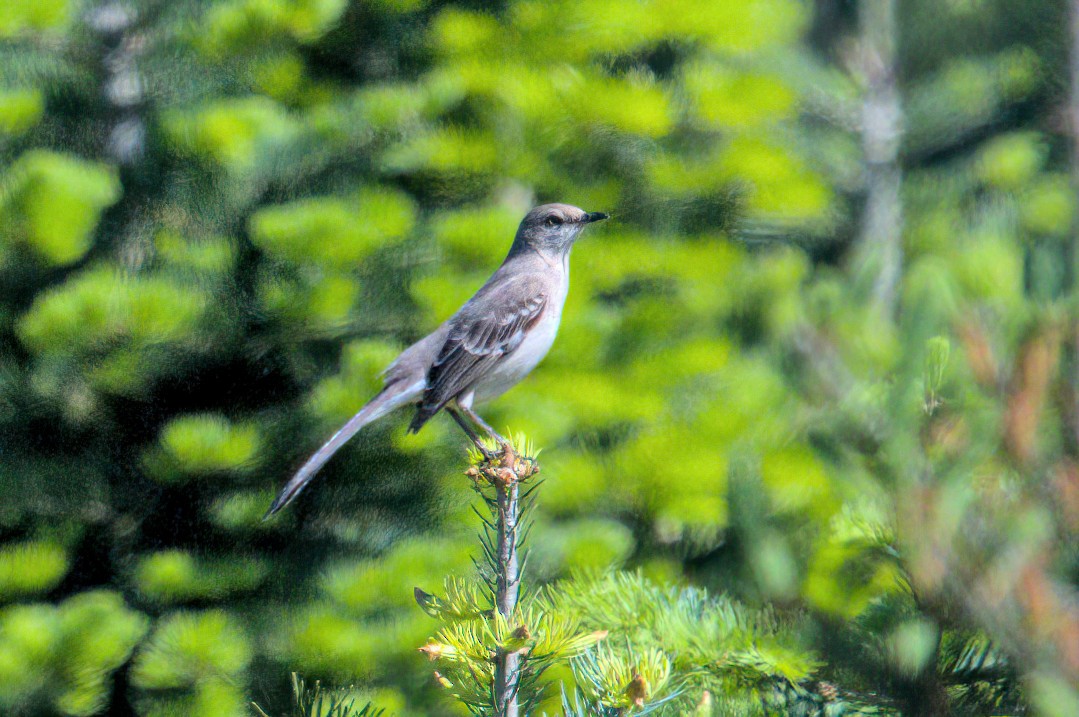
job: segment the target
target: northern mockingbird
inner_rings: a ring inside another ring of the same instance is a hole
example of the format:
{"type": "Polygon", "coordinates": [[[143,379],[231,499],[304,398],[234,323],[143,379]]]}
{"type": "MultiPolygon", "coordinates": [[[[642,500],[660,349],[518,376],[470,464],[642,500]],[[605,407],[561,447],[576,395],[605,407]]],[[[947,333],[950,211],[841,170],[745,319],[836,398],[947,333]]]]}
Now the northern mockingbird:
{"type": "Polygon", "coordinates": [[[402,352],[383,373],[385,387],[308,459],[275,499],[266,516],[273,515],[292,501],[336,451],[363,427],[403,405],[416,404],[416,410],[408,430],[414,433],[444,407],[481,450],[488,453],[464,416],[500,443],[504,440],[473,410],[473,403],[496,398],[521,381],[545,357],[556,336],[569,284],[569,255],[574,242],[588,224],[609,218],[607,214],[585,211],[567,204],[547,204],[532,209],[522,220],[505,261],[473,297],[437,329],[402,352]]]}

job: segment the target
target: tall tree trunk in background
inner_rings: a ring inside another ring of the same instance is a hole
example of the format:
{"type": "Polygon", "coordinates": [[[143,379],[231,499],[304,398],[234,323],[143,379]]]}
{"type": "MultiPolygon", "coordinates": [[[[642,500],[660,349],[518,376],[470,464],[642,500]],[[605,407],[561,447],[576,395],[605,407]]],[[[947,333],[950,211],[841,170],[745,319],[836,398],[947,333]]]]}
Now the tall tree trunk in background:
{"type": "Polygon", "coordinates": [[[902,263],[902,208],[900,195],[901,175],[898,158],[902,129],[902,111],[896,79],[896,53],[897,37],[895,0],[863,0],[859,6],[859,71],[866,84],[862,108],[861,127],[865,166],[866,202],[863,215],[858,256],[872,279],[872,291],[875,303],[889,315],[894,311],[902,263]]]}
{"type": "MultiPolygon", "coordinates": [[[[1068,110],[1069,127],[1071,134],[1071,166],[1074,188],[1079,194],[1079,0],[1069,0],[1069,20],[1070,34],[1069,62],[1070,88],[1068,110]]],[[[1072,262],[1079,262],[1079,226],[1075,226],[1072,235],[1072,262]]],[[[1079,267],[1073,264],[1070,282],[1073,286],[1079,282],[1079,274],[1075,273],[1079,267]]]]}
{"type": "Polygon", "coordinates": [[[140,159],[145,151],[146,127],[140,111],[145,101],[143,81],[138,66],[139,56],[149,40],[140,32],[138,12],[132,7],[120,2],[105,2],[97,5],[87,13],[88,24],[98,33],[104,54],[102,60],[105,85],[103,89],[104,99],[110,115],[106,151],[110,158],[121,165],[132,165],[140,159]]]}
{"type": "MultiPolygon", "coordinates": [[[[1079,0],[1069,0],[1069,63],[1070,89],[1068,101],[1068,113],[1071,147],[1071,168],[1073,191],[1079,204],[1079,0]]],[[[1079,452],[1079,321],[1073,321],[1068,334],[1068,368],[1071,376],[1070,389],[1065,409],[1070,433],[1067,442],[1073,456],[1079,452]]],[[[1073,220],[1070,245],[1067,249],[1068,267],[1067,290],[1072,293],[1079,291],[1079,221],[1073,220]]]]}
{"type": "Polygon", "coordinates": [[[144,159],[146,151],[146,123],[143,114],[147,109],[147,99],[139,61],[150,40],[135,6],[109,0],[95,5],[86,14],[88,24],[96,33],[102,83],[101,92],[102,148],[106,157],[127,172],[124,176],[125,191],[119,209],[113,209],[113,215],[125,230],[115,232],[111,239],[121,261],[128,270],[137,271],[150,259],[151,253],[145,233],[134,228],[136,223],[145,221],[147,188],[133,178],[139,174],[138,165],[144,159]]]}

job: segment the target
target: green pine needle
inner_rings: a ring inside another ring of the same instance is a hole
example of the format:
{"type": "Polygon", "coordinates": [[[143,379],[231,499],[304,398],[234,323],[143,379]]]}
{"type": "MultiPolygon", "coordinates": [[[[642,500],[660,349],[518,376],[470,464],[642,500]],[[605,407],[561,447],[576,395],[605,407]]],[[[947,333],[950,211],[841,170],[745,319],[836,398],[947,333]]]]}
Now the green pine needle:
{"type": "MultiPolygon", "coordinates": [[[[319,681],[315,681],[311,686],[294,671],[291,675],[293,689],[294,707],[292,714],[296,717],[379,717],[384,714],[384,710],[376,708],[369,702],[361,707],[356,706],[354,697],[350,694],[351,688],[332,690],[323,687],[319,681]]],[[[252,702],[252,706],[261,717],[271,717],[257,704],[252,702]]]]}

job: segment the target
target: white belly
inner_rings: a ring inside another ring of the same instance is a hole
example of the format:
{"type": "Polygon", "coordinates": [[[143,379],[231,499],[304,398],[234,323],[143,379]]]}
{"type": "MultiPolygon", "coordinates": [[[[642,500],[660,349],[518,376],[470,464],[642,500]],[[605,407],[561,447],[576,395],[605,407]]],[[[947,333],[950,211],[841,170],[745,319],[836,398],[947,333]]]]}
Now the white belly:
{"type": "Polygon", "coordinates": [[[539,321],[530,329],[517,349],[500,360],[487,375],[475,384],[470,392],[459,399],[466,405],[496,398],[524,379],[544,358],[553,344],[559,328],[562,312],[569,289],[569,256],[567,252],[563,258],[559,280],[539,321]]]}
{"type": "Polygon", "coordinates": [[[510,389],[529,374],[547,354],[555,339],[558,331],[562,306],[560,302],[549,307],[537,324],[533,326],[517,349],[509,355],[503,358],[491,372],[475,385],[475,402],[493,399],[510,389]]]}

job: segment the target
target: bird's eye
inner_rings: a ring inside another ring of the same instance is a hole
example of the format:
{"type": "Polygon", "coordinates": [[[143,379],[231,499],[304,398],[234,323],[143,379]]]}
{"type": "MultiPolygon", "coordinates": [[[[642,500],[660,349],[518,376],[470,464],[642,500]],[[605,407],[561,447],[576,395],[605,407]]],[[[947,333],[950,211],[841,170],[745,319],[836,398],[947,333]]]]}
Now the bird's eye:
{"type": "Polygon", "coordinates": [[[545,221],[546,225],[551,227],[560,225],[564,222],[560,217],[556,216],[549,216],[545,221]]]}

